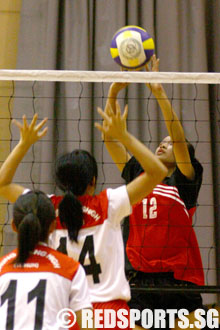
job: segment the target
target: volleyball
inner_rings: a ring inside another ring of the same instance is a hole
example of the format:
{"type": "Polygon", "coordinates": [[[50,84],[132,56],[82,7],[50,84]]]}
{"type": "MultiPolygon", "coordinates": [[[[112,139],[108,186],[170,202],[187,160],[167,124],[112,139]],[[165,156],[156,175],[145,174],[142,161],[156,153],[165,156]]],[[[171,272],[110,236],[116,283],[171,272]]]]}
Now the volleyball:
{"type": "Polygon", "coordinates": [[[154,42],[152,38],[148,32],[144,29],[138,26],[128,25],[130,26],[125,26],[118,30],[114,35],[111,42],[110,51],[112,57],[116,63],[125,68],[130,69],[136,69],[141,67],[148,62],[154,53],[154,42]]]}

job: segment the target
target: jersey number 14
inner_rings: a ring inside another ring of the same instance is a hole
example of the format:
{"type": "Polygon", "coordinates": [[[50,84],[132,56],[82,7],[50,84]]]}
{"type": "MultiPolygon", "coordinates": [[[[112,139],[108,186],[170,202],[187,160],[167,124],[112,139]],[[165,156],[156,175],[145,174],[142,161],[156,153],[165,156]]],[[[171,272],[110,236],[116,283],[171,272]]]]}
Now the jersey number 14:
{"type": "MultiPolygon", "coordinates": [[[[86,237],[78,260],[82,266],[83,266],[86,273],[86,275],[91,275],[93,276],[93,280],[95,284],[100,283],[99,275],[101,272],[101,266],[100,264],[96,262],[94,250],[94,242],[93,235],[88,235],[86,237]],[[87,252],[89,255],[89,259],[90,263],[89,265],[85,265],[85,260],[87,252]]],[[[59,246],[57,249],[57,251],[67,254],[67,237],[61,237],[59,246]]]]}

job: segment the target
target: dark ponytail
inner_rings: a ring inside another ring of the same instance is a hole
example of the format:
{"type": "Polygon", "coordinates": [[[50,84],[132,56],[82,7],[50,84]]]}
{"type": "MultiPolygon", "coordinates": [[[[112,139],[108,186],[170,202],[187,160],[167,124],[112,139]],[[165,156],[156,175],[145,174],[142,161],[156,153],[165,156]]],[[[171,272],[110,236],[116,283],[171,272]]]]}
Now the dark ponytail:
{"type": "Polygon", "coordinates": [[[42,192],[38,191],[31,191],[26,194],[20,196],[15,203],[13,209],[13,221],[18,233],[18,253],[14,263],[23,265],[34,250],[36,246],[39,242],[46,242],[49,234],[50,225],[55,218],[55,214],[54,207],[52,203],[48,197],[42,192]]]}
{"type": "Polygon", "coordinates": [[[59,188],[65,193],[63,199],[59,205],[59,215],[61,224],[67,228],[70,240],[77,242],[78,233],[83,224],[83,214],[82,205],[77,197],[84,194],[89,184],[93,184],[93,180],[97,181],[97,173],[98,173],[96,160],[90,153],[84,150],[77,149],[72,152],[64,155],[59,158],[56,163],[56,181],[59,188]]]}
{"type": "Polygon", "coordinates": [[[18,253],[17,258],[15,262],[23,265],[29,256],[31,250],[32,252],[39,241],[40,239],[41,228],[39,220],[36,215],[32,214],[34,213],[30,213],[25,216],[21,222],[18,227],[18,253]]]}
{"type": "Polygon", "coordinates": [[[77,242],[78,233],[83,224],[83,216],[82,205],[81,203],[71,191],[67,191],[64,196],[60,204],[59,205],[59,214],[60,220],[62,225],[67,227],[70,240],[77,242]]]}

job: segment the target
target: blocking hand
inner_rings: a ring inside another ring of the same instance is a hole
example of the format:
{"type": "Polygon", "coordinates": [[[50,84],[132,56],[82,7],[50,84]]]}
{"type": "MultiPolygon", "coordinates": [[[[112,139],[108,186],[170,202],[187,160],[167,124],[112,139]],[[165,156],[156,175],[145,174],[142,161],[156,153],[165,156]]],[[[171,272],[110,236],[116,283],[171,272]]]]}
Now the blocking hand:
{"type": "Polygon", "coordinates": [[[100,130],[103,134],[111,137],[120,141],[126,135],[127,131],[127,126],[126,122],[127,118],[128,110],[127,104],[125,107],[124,112],[122,115],[119,103],[116,101],[116,112],[115,114],[109,106],[109,108],[107,113],[105,112],[100,108],[97,109],[98,113],[100,114],[103,119],[103,125],[98,124],[100,123],[95,123],[95,127],[100,130]]]}
{"type": "Polygon", "coordinates": [[[45,136],[48,130],[48,127],[46,127],[42,130],[41,130],[45,124],[48,118],[44,118],[39,124],[36,124],[38,116],[39,115],[35,114],[30,124],[30,126],[27,122],[26,116],[24,114],[23,117],[23,124],[18,121],[14,119],[12,122],[19,128],[20,132],[20,142],[26,146],[28,147],[30,146],[45,136]]]}

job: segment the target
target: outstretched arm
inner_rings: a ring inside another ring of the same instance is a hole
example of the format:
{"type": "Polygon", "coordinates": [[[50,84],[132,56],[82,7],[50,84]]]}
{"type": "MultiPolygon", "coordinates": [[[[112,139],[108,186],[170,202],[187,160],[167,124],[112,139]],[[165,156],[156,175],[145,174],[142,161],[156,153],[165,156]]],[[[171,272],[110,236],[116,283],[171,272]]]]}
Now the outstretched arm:
{"type": "Polygon", "coordinates": [[[155,186],[163,180],[167,173],[167,169],[157,157],[142,143],[131,134],[127,130],[126,122],[128,110],[127,105],[122,116],[118,102],[116,103],[116,111],[115,115],[111,109],[109,115],[101,110],[99,107],[98,111],[99,113],[105,121],[105,125],[101,126],[100,124],[96,123],[95,125],[102,133],[110,135],[113,138],[119,141],[128,151],[132,153],[141,165],[144,171],[145,172],[127,185],[127,189],[131,205],[133,205],[141,200],[152,191],[155,186]]]}
{"type": "MultiPolygon", "coordinates": [[[[107,133],[103,133],[102,135],[106,148],[108,151],[114,162],[120,171],[121,173],[126,163],[130,158],[130,156],[125,147],[117,140],[113,138],[109,135],[107,133]]],[[[109,115],[113,110],[113,113],[116,113],[116,102],[118,94],[121,90],[127,86],[127,83],[112,83],[109,89],[107,102],[106,103],[105,110],[103,111],[109,115]]],[[[103,125],[105,125],[105,121],[104,120],[103,125]]]]}
{"type": "Polygon", "coordinates": [[[7,199],[11,202],[15,202],[17,199],[23,192],[25,188],[21,186],[16,184],[12,184],[13,177],[19,164],[20,163],[30,147],[47,133],[47,126],[41,131],[42,127],[46,124],[47,118],[41,121],[38,125],[36,124],[38,116],[35,114],[30,125],[28,125],[25,114],[23,117],[23,124],[15,120],[13,122],[20,130],[20,139],[18,143],[9,155],[3,164],[0,170],[0,195],[7,199]]]}
{"type": "MultiPolygon", "coordinates": [[[[180,170],[188,179],[193,180],[195,174],[194,169],[191,162],[186,140],[183,128],[170,102],[162,85],[160,84],[146,84],[156,98],[162,112],[167,129],[173,143],[173,149],[176,161],[180,170]]],[[[159,71],[159,58],[158,60],[154,54],[151,61],[152,71],[157,72],[159,71]]],[[[148,65],[145,70],[149,71],[148,65]]]]}

